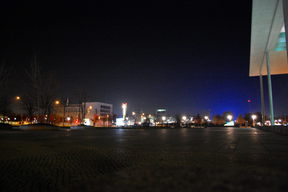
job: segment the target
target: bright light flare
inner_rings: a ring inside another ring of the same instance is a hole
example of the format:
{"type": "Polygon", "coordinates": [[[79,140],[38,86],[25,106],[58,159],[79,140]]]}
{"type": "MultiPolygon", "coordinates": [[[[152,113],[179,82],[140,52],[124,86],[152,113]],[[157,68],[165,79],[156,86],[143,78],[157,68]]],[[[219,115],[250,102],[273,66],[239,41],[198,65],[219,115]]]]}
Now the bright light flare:
{"type": "Polygon", "coordinates": [[[233,116],[229,114],[228,116],[227,114],[227,118],[230,122],[233,118],[233,116]]]}
{"type": "Polygon", "coordinates": [[[253,114],[252,116],[251,114],[251,117],[253,121],[257,119],[257,115],[253,114]]]}

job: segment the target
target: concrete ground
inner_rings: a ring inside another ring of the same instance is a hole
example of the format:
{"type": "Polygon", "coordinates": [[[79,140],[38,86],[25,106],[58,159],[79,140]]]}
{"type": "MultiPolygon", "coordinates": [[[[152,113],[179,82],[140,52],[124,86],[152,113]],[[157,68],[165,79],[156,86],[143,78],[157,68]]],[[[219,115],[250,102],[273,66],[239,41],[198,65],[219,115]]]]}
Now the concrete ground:
{"type": "Polygon", "coordinates": [[[195,129],[101,129],[99,128],[74,131],[0,131],[0,191],[106,191],[191,191],[195,190],[202,191],[288,191],[288,137],[251,128],[217,128],[195,129]]]}

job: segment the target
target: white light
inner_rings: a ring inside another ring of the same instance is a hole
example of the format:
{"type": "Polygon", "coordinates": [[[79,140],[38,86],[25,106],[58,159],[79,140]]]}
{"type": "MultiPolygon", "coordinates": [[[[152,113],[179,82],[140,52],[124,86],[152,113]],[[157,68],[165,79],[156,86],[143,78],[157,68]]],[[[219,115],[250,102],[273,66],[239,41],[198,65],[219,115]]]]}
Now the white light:
{"type": "Polygon", "coordinates": [[[122,108],[123,122],[126,118],[127,106],[127,103],[122,103],[122,108]]]}
{"type": "Polygon", "coordinates": [[[69,121],[72,119],[69,117],[66,118],[68,122],[69,121]]]}
{"type": "Polygon", "coordinates": [[[136,113],[134,112],[132,112],[133,117],[136,113]]]}
{"type": "Polygon", "coordinates": [[[257,115],[253,114],[252,116],[251,114],[251,117],[253,121],[257,119],[257,115]]]}
{"type": "Polygon", "coordinates": [[[84,121],[84,125],[89,125],[87,126],[92,125],[92,123],[89,118],[85,118],[84,121]]]}
{"type": "Polygon", "coordinates": [[[123,119],[124,118],[116,118],[116,125],[117,127],[124,126],[125,125],[123,119]]]}
{"type": "Polygon", "coordinates": [[[186,116],[182,116],[182,120],[185,121],[186,121],[187,117],[186,116]]]}
{"type": "Polygon", "coordinates": [[[233,116],[231,115],[227,115],[227,118],[230,122],[233,118],[233,116]]]}
{"type": "Polygon", "coordinates": [[[207,120],[210,118],[208,116],[204,116],[204,119],[207,120]]]}
{"type": "Polygon", "coordinates": [[[165,121],[166,120],[166,116],[162,116],[162,120],[165,121]]]}
{"type": "Polygon", "coordinates": [[[122,109],[126,109],[127,107],[127,103],[122,103],[122,109]]]}

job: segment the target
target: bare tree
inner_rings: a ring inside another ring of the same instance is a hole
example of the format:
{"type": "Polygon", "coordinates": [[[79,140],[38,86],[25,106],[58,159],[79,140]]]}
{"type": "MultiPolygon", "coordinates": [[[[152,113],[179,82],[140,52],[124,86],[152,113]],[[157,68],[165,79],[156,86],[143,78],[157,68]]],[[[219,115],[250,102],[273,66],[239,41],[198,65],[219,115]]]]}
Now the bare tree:
{"type": "Polygon", "coordinates": [[[79,111],[79,118],[83,124],[83,121],[86,115],[86,104],[88,100],[87,94],[86,91],[82,90],[80,90],[77,95],[78,95],[79,111]]]}
{"type": "Polygon", "coordinates": [[[0,66],[0,87],[1,91],[3,87],[4,88],[6,85],[8,80],[9,74],[9,70],[6,66],[5,62],[3,60],[0,66]]]}
{"type": "Polygon", "coordinates": [[[27,114],[32,115],[32,112],[36,114],[41,122],[49,122],[50,116],[52,112],[53,106],[53,100],[55,99],[55,95],[57,87],[57,84],[54,76],[51,74],[47,72],[43,73],[40,69],[40,67],[38,63],[37,62],[36,57],[35,55],[33,61],[30,66],[30,70],[27,73],[29,80],[30,88],[26,91],[28,91],[25,103],[26,107],[26,110],[27,114]]]}
{"type": "Polygon", "coordinates": [[[2,61],[1,65],[0,66],[0,114],[5,115],[6,115],[10,112],[9,111],[10,100],[6,90],[9,76],[10,76],[10,71],[6,64],[5,65],[5,61],[2,61]]]}
{"type": "Polygon", "coordinates": [[[32,96],[31,92],[27,92],[29,93],[25,93],[22,97],[21,101],[23,106],[24,111],[25,111],[28,118],[30,122],[32,121],[36,111],[36,102],[31,98],[33,98],[33,94],[32,96]]]}

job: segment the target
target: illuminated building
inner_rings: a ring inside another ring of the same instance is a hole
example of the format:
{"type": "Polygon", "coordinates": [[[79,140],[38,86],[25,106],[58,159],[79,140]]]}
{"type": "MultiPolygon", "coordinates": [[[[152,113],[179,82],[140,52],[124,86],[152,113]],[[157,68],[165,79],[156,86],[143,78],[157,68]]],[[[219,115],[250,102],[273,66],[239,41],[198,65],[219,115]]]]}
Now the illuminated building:
{"type": "Polygon", "coordinates": [[[265,104],[263,82],[263,76],[267,75],[268,85],[268,90],[270,113],[270,118],[273,126],[274,124],[274,114],[273,99],[272,88],[271,75],[288,74],[287,51],[287,32],[285,28],[287,29],[288,25],[288,4],[287,0],[253,0],[252,16],[251,37],[250,69],[249,76],[259,76],[260,81],[261,101],[261,111],[262,115],[263,123],[265,122],[265,104]]]}
{"type": "Polygon", "coordinates": [[[156,121],[159,122],[163,121],[162,118],[162,117],[166,117],[167,116],[166,109],[162,108],[161,109],[157,109],[156,114],[156,121]]]}
{"type": "Polygon", "coordinates": [[[61,122],[66,125],[76,125],[82,123],[83,123],[87,125],[99,127],[107,126],[111,126],[112,124],[113,112],[113,105],[111,104],[99,102],[85,102],[87,103],[77,104],[69,104],[67,105],[59,104],[54,107],[54,116],[59,119],[62,119],[62,120],[60,120],[59,124],[61,124],[61,122]],[[67,121],[67,117],[69,117],[69,121],[67,121]],[[64,118],[65,119],[64,123],[63,120],[64,118]]]}

